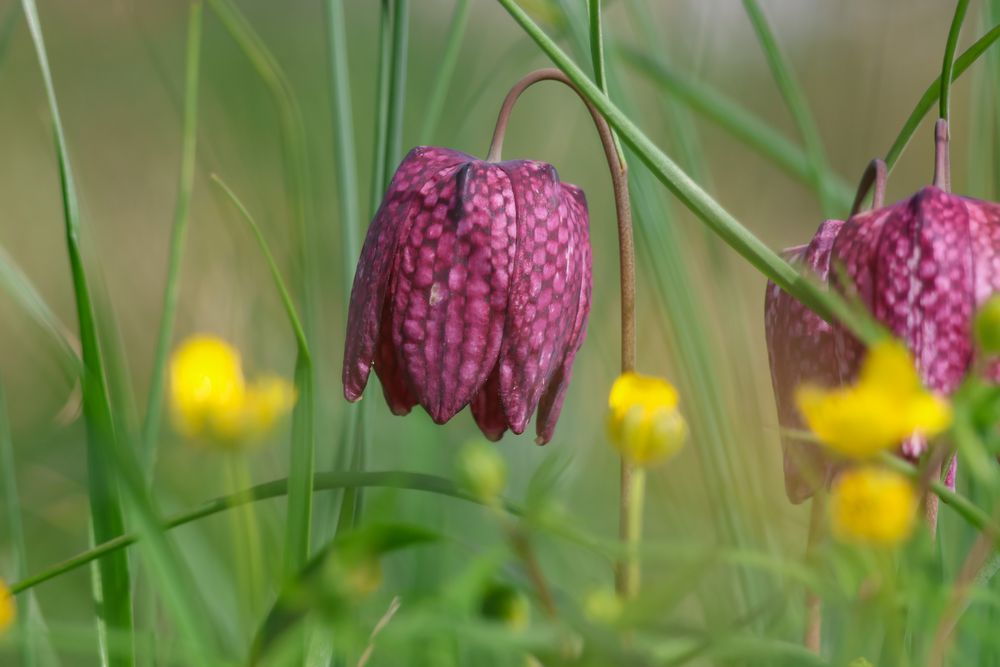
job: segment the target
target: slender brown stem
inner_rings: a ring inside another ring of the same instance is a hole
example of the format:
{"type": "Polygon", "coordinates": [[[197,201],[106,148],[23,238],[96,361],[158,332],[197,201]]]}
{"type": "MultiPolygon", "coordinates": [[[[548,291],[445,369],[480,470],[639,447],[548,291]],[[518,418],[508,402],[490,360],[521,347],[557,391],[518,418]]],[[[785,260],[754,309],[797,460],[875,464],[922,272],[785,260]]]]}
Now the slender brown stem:
{"type": "Polygon", "coordinates": [[[947,120],[941,118],[936,121],[935,128],[935,167],[933,184],[937,187],[947,192],[950,192],[950,183],[949,126],[947,120]]]}
{"type": "MultiPolygon", "coordinates": [[[[810,589],[806,594],[805,602],[806,624],[803,641],[805,648],[819,655],[821,648],[822,626],[822,602],[820,596],[810,589]]],[[[812,500],[806,555],[806,561],[811,562],[815,560],[816,551],[822,536],[825,508],[825,492],[821,489],[816,492],[812,500]]]]}
{"type": "MultiPolygon", "coordinates": [[[[636,357],[635,296],[635,262],[632,223],[627,173],[627,167],[619,157],[612,132],[604,118],[568,77],[559,70],[548,68],[531,72],[515,84],[507,95],[501,108],[487,158],[491,162],[500,161],[504,137],[512,110],[521,94],[530,86],[540,81],[551,80],[561,82],[575,91],[590,113],[600,137],[612,180],[618,227],[620,263],[621,318],[621,372],[630,372],[635,369],[636,357]]],[[[620,538],[624,544],[635,546],[641,528],[642,494],[637,485],[640,477],[633,464],[623,457],[621,463],[620,490],[620,538]]],[[[631,596],[638,590],[639,574],[636,550],[630,547],[626,558],[616,566],[616,588],[623,597],[631,596]]]]}
{"type": "Polygon", "coordinates": [[[872,205],[873,209],[881,208],[884,202],[887,177],[887,168],[885,163],[882,159],[876,158],[871,161],[866,168],[858,187],[857,193],[850,211],[850,216],[854,216],[861,210],[864,200],[874,185],[874,191],[872,205]]]}

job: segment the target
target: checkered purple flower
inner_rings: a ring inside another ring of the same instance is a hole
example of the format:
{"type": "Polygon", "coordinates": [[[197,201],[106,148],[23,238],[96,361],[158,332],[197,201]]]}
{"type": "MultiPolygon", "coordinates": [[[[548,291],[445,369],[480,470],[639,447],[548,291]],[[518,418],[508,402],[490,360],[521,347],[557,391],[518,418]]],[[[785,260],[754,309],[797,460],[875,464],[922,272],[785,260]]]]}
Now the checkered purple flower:
{"type": "Polygon", "coordinates": [[[350,302],[343,372],[344,393],[349,401],[359,400],[373,365],[388,404],[394,414],[406,414],[419,402],[437,423],[445,423],[468,404],[482,433],[497,441],[508,428],[522,434],[537,407],[536,438],[541,445],[551,439],[571,375],[573,361],[585,335],[591,296],[591,254],[586,200],[580,188],[560,182],[554,166],[534,161],[485,162],[454,150],[417,146],[403,160],[368,231],[356,273],[350,302]]]}
{"type": "MultiPolygon", "coordinates": [[[[930,185],[906,200],[849,218],[824,222],[809,245],[789,251],[791,257],[839,292],[857,296],[889,331],[909,346],[926,387],[946,396],[954,392],[973,363],[975,350],[972,334],[973,314],[993,293],[1000,291],[1000,204],[957,196],[930,185]]],[[[807,380],[830,386],[853,381],[863,354],[863,345],[842,327],[828,324],[771,282],[766,291],[765,319],[772,378],[782,427],[803,429],[792,398],[795,387],[807,380]]],[[[784,435],[786,492],[794,503],[808,498],[831,472],[816,447],[800,441],[792,435],[784,435]]],[[[927,444],[917,435],[901,443],[903,455],[918,457],[927,444]]],[[[994,364],[986,369],[993,380],[1000,380],[1000,368],[994,364]]]]}

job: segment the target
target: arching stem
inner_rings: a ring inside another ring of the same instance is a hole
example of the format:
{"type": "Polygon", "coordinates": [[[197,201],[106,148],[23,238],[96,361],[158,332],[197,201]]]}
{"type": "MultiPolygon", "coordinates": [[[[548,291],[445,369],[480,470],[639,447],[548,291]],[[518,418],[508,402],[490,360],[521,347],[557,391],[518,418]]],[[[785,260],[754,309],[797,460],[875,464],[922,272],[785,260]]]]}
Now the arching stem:
{"type": "Polygon", "coordinates": [[[872,208],[877,209],[882,207],[884,203],[887,178],[887,170],[886,163],[881,159],[875,158],[868,164],[860,182],[850,213],[851,218],[860,211],[866,197],[874,185],[874,190],[872,202],[872,208]]]}
{"type": "MultiPolygon", "coordinates": [[[[635,259],[631,213],[626,165],[619,159],[613,135],[605,119],[567,76],[557,69],[548,68],[531,72],[515,84],[507,95],[501,108],[487,158],[491,162],[500,162],[504,137],[511,112],[521,94],[530,86],[544,80],[559,81],[575,91],[590,113],[600,137],[612,180],[619,237],[621,309],[621,372],[632,372],[636,364],[635,292],[635,259]]],[[[624,597],[633,597],[638,590],[639,574],[637,548],[641,528],[643,485],[643,472],[623,457],[621,461],[619,519],[620,538],[628,547],[628,554],[616,567],[616,590],[624,597]]]]}

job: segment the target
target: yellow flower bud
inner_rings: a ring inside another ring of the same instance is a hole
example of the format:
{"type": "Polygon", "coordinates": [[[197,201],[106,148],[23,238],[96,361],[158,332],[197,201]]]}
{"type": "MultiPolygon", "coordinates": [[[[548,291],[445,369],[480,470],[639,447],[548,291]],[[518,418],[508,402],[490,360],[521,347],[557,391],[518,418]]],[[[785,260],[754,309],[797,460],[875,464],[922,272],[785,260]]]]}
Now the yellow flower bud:
{"type": "Polygon", "coordinates": [[[14,598],[11,594],[9,589],[4,581],[0,579],[0,636],[13,624],[16,617],[16,606],[14,598]]]}
{"type": "Polygon", "coordinates": [[[665,380],[629,372],[622,374],[614,383],[609,396],[608,435],[615,448],[638,465],[647,466],[669,459],[679,451],[687,436],[687,424],[678,410],[678,395],[676,389],[665,380]]]}
{"type": "Polygon", "coordinates": [[[201,335],[188,338],[173,354],[170,365],[170,407],[173,424],[179,433],[188,438],[205,440],[229,447],[244,443],[263,436],[273,428],[279,419],[290,411],[296,399],[294,388],[282,378],[268,376],[257,380],[248,385],[244,376],[239,353],[225,341],[212,336],[201,335]]]}
{"type": "Polygon", "coordinates": [[[864,466],[843,472],[834,483],[830,495],[830,509],[834,535],[842,541],[888,547],[895,545],[907,539],[914,528],[917,511],[917,494],[909,479],[893,471],[873,466],[864,466]]]}

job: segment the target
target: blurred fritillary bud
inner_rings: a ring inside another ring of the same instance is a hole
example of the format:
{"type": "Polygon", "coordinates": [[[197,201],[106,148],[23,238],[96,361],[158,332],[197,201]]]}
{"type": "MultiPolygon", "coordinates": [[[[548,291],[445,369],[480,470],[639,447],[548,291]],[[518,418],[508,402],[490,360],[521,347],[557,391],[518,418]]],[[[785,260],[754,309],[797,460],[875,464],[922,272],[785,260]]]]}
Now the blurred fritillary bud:
{"type": "Polygon", "coordinates": [[[487,502],[495,501],[501,494],[506,486],[507,473],[505,462],[492,445],[481,441],[474,441],[465,445],[460,452],[458,463],[459,473],[472,492],[480,499],[487,502]]]}
{"type": "Polygon", "coordinates": [[[497,441],[508,428],[521,434],[537,407],[536,440],[543,445],[552,436],[570,378],[574,357],[584,338],[591,298],[591,256],[586,201],[580,188],[560,182],[553,166],[535,161],[485,162],[453,150],[418,146],[399,165],[380,208],[370,226],[356,271],[349,310],[343,372],[345,398],[355,402],[363,393],[373,364],[388,404],[395,414],[407,414],[418,402],[437,423],[445,423],[468,404],[483,434],[497,441]]]}
{"type": "Polygon", "coordinates": [[[624,608],[621,596],[611,589],[604,588],[591,591],[584,600],[584,613],[591,622],[610,625],[614,624],[621,618],[624,608]]]}

